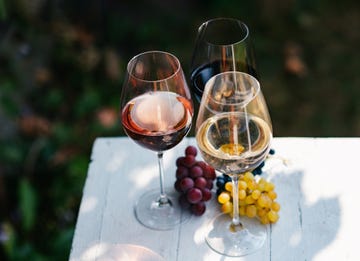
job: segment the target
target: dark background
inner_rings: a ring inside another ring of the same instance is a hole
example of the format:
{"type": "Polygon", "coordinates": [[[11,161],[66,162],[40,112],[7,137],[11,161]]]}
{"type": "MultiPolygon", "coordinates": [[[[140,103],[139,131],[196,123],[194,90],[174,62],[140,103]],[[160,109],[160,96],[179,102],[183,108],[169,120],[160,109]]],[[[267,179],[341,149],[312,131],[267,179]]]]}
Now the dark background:
{"type": "Polygon", "coordinates": [[[189,80],[189,68],[192,51],[198,26],[207,19],[223,16],[237,18],[243,21],[249,26],[254,46],[261,84],[271,113],[275,136],[360,136],[360,51],[360,8],[357,0],[330,1],[320,0],[256,0],[250,1],[228,0],[154,0],[148,1],[82,0],[75,1],[65,0],[0,0],[0,247],[0,260],[66,260],[69,254],[81,196],[94,139],[100,136],[119,136],[123,134],[118,118],[119,96],[126,65],[129,59],[140,52],[155,49],[171,52],[178,57],[189,80]]]}

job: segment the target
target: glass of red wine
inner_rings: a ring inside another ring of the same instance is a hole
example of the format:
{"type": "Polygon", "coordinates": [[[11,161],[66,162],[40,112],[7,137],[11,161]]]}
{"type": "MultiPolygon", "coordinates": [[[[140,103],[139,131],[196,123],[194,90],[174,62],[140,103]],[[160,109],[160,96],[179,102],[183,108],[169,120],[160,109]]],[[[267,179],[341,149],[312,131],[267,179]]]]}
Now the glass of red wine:
{"type": "Polygon", "coordinates": [[[138,221],[147,227],[157,230],[170,230],[188,218],[186,213],[182,211],[177,199],[172,199],[172,192],[176,198],[175,191],[165,191],[164,180],[163,153],[177,145],[188,133],[192,125],[193,105],[190,92],[179,60],[172,54],[160,51],[149,51],[137,55],[130,60],[127,66],[127,71],[121,94],[121,119],[125,133],[136,143],[144,148],[157,153],[160,181],[160,189],[150,190],[141,196],[135,206],[135,214],[138,221]]]}
{"type": "Polygon", "coordinates": [[[190,68],[191,72],[191,87],[194,95],[199,103],[201,99],[206,82],[213,76],[219,73],[229,71],[238,71],[247,73],[258,79],[256,68],[254,54],[247,25],[241,21],[231,18],[217,18],[206,21],[199,27],[194,49],[190,68]]]}

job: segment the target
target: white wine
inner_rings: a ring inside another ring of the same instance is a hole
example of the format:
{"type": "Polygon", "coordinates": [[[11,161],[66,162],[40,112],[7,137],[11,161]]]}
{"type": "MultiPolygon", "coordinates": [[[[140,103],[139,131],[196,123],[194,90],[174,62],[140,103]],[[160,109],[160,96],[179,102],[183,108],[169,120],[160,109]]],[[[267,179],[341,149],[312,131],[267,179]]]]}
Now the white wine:
{"type": "Polygon", "coordinates": [[[221,172],[230,175],[240,174],[246,171],[249,171],[257,167],[265,158],[270,148],[270,144],[272,137],[272,133],[271,128],[267,122],[260,118],[251,114],[247,114],[243,112],[226,112],[212,116],[202,123],[197,132],[196,137],[199,148],[205,161],[221,172]]]}

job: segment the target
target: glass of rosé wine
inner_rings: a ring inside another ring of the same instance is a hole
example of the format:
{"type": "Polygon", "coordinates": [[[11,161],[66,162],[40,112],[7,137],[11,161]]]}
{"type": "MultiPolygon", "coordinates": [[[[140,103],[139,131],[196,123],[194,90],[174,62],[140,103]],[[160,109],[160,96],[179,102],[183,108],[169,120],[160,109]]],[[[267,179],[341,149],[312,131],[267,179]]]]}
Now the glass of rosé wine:
{"type": "Polygon", "coordinates": [[[137,55],[130,60],[127,66],[127,71],[121,94],[121,120],[125,133],[136,143],[146,149],[153,151],[157,154],[159,170],[160,189],[150,190],[146,192],[140,197],[135,206],[135,215],[139,222],[145,226],[157,230],[169,230],[186,220],[186,215],[178,204],[177,198],[172,198],[171,192],[166,192],[164,186],[163,153],[177,145],[188,133],[191,128],[194,111],[190,91],[187,85],[181,65],[177,57],[169,53],[161,51],[149,51],[137,55]]]}
{"type": "Polygon", "coordinates": [[[217,252],[229,256],[243,256],[262,248],[266,238],[267,230],[258,220],[249,218],[245,216],[239,217],[239,178],[247,172],[251,171],[261,164],[269,153],[272,136],[272,126],[266,103],[261,91],[259,82],[252,76],[243,72],[234,71],[221,73],[214,76],[206,83],[196,122],[196,140],[202,156],[206,162],[220,172],[230,176],[232,180],[233,212],[231,216],[227,213],[223,213],[217,216],[210,222],[208,232],[206,236],[206,241],[211,248],[217,252]]]}

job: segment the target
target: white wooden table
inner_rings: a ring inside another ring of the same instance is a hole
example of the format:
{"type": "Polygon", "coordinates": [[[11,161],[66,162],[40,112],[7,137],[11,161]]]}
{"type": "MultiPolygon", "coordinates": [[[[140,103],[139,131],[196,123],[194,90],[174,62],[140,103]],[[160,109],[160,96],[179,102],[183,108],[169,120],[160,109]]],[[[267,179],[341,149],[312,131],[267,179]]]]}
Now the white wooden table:
{"type": "MultiPolygon", "coordinates": [[[[221,256],[210,249],[204,241],[204,229],[206,224],[219,210],[219,206],[215,199],[207,203],[207,210],[202,217],[191,217],[190,221],[169,231],[154,231],[143,226],[134,218],[133,205],[136,200],[145,190],[158,187],[159,182],[156,158],[155,154],[140,147],[124,136],[123,138],[97,138],[94,144],[71,250],[70,261],[85,260],[102,260],[105,248],[111,244],[126,243],[140,245],[151,249],[170,261],[227,260],[261,260],[285,261],[296,260],[329,261],[360,260],[360,248],[358,244],[358,238],[360,234],[360,212],[359,207],[360,193],[359,162],[360,138],[275,138],[272,147],[276,152],[274,158],[267,161],[263,176],[275,183],[278,196],[277,201],[281,204],[280,219],[277,223],[268,227],[269,236],[263,248],[256,253],[240,258],[232,258],[221,256]]],[[[173,186],[175,178],[175,161],[177,157],[182,156],[187,145],[196,145],[195,138],[187,138],[175,148],[165,153],[164,158],[166,174],[165,181],[168,186],[173,186]]]]}

